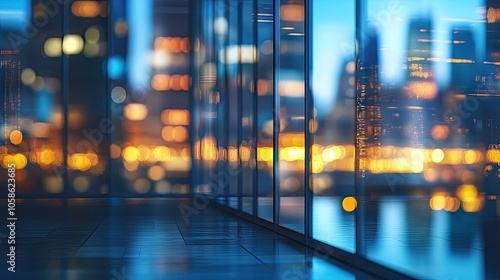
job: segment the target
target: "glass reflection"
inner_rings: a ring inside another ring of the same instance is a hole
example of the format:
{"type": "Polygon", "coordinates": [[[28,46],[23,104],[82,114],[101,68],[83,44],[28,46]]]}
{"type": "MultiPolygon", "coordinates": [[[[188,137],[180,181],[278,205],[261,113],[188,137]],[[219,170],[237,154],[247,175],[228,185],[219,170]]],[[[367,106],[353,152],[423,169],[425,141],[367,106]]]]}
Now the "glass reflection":
{"type": "Polygon", "coordinates": [[[278,153],[278,166],[279,212],[279,224],[300,232],[304,232],[304,204],[305,134],[305,88],[304,79],[305,75],[304,62],[304,49],[305,45],[304,36],[304,1],[295,1],[281,0],[279,8],[279,21],[277,25],[279,37],[277,59],[277,98],[278,126],[279,130],[275,131],[278,135],[277,143],[278,153]]]}
{"type": "Polygon", "coordinates": [[[313,238],[350,252],[355,252],[355,216],[354,212],[357,207],[357,201],[355,197],[354,180],[355,101],[355,65],[354,61],[355,25],[355,1],[345,1],[337,2],[324,0],[313,2],[312,34],[312,59],[313,63],[312,74],[312,80],[314,112],[314,118],[309,126],[309,130],[313,135],[313,143],[311,149],[311,189],[314,193],[313,202],[313,238]]]}
{"type": "Polygon", "coordinates": [[[241,12],[241,27],[240,31],[241,35],[240,65],[241,69],[240,84],[241,95],[240,108],[241,112],[240,131],[241,136],[239,149],[241,169],[242,169],[240,177],[242,188],[241,194],[242,196],[242,211],[253,214],[254,198],[253,199],[254,187],[255,158],[255,153],[254,118],[255,100],[254,96],[255,92],[254,65],[257,58],[257,53],[255,45],[254,26],[254,4],[252,0],[243,0],[240,6],[241,12]]]}
{"type": "MultiPolygon", "coordinates": [[[[39,196],[69,194],[75,191],[64,184],[63,176],[68,175],[64,166],[64,154],[65,142],[62,136],[65,131],[62,105],[64,74],[61,68],[52,65],[62,66],[63,60],[61,56],[75,51],[68,37],[64,37],[60,27],[63,22],[62,14],[56,14],[45,21],[47,14],[45,3],[39,3],[32,5],[30,1],[21,1],[7,2],[0,3],[0,12],[2,19],[0,27],[0,68],[1,107],[0,126],[3,138],[0,144],[0,165],[4,171],[11,164],[16,164],[16,196],[35,195],[39,196]],[[63,53],[63,38],[67,38],[63,53]],[[35,22],[41,26],[36,27],[35,22]]],[[[7,186],[7,171],[0,174],[0,184],[7,186]]],[[[71,117],[81,120],[81,112],[74,112],[71,117]]],[[[89,173],[85,179],[92,180],[93,175],[89,173]]],[[[97,153],[89,153],[94,160],[97,153]]],[[[83,158],[88,159],[86,154],[82,154],[83,158]]],[[[71,172],[77,169],[71,166],[71,172]]],[[[76,154],[74,149],[70,155],[76,154]]]]}
{"type": "Polygon", "coordinates": [[[256,64],[258,79],[256,87],[257,97],[257,117],[256,115],[258,129],[257,156],[257,169],[258,207],[257,211],[259,217],[271,221],[273,220],[273,171],[274,167],[273,152],[273,144],[274,126],[273,117],[274,83],[274,67],[273,44],[273,28],[274,17],[272,0],[258,0],[257,25],[258,43],[258,60],[256,64]]]}
{"type": "Polygon", "coordinates": [[[446,277],[487,278],[494,268],[483,266],[487,243],[493,240],[483,240],[483,226],[494,223],[489,217],[495,217],[494,206],[498,189],[492,189],[491,184],[498,184],[498,170],[491,166],[497,162],[495,145],[499,142],[498,115],[491,108],[499,105],[498,66],[496,53],[498,49],[498,23],[494,15],[498,5],[491,1],[466,1],[459,4],[449,1],[415,3],[383,1],[363,1],[359,40],[359,58],[356,67],[358,73],[356,106],[357,132],[356,145],[359,186],[364,202],[361,209],[364,215],[362,236],[364,247],[361,253],[370,259],[419,278],[423,277],[442,278],[446,277]]]}

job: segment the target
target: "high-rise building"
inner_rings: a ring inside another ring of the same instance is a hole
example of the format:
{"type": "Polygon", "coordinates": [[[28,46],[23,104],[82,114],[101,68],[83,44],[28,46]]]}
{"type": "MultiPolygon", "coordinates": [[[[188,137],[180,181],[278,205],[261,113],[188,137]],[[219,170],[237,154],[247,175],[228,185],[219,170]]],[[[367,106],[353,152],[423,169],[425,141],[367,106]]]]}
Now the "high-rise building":
{"type": "Polygon", "coordinates": [[[409,27],[407,48],[407,82],[406,87],[408,102],[406,110],[408,118],[404,128],[408,141],[412,146],[423,147],[430,137],[432,129],[439,124],[442,101],[438,93],[438,88],[436,82],[434,67],[434,62],[436,58],[433,45],[433,35],[434,31],[430,16],[411,20],[409,27]]]}
{"type": "Polygon", "coordinates": [[[0,122],[1,134],[6,142],[4,146],[6,147],[10,144],[9,141],[12,131],[20,129],[21,91],[20,85],[21,81],[21,60],[20,51],[12,50],[0,50],[0,72],[2,75],[0,81],[0,91],[1,89],[0,101],[2,99],[0,112],[2,112],[0,116],[0,122]]]}
{"type": "Polygon", "coordinates": [[[365,127],[366,135],[365,134],[367,147],[374,146],[380,146],[381,126],[381,109],[380,105],[381,97],[380,93],[379,70],[378,45],[378,38],[376,33],[372,32],[367,38],[361,50],[362,54],[358,62],[358,100],[365,109],[362,116],[358,115],[358,120],[362,122],[365,127]]]}
{"type": "Polygon", "coordinates": [[[436,98],[437,94],[437,87],[435,81],[435,77],[433,69],[433,63],[435,56],[433,52],[432,37],[433,27],[430,18],[414,19],[410,24],[409,29],[407,61],[407,77],[408,95],[410,99],[423,100],[432,100],[436,98]]]}
{"type": "Polygon", "coordinates": [[[486,22],[487,20],[486,29],[486,65],[490,65],[493,66],[489,68],[488,72],[494,75],[495,84],[494,85],[494,89],[499,92],[500,88],[500,3],[495,0],[487,0],[486,13],[486,22]]]}
{"type": "Polygon", "coordinates": [[[466,94],[470,92],[475,86],[474,73],[477,73],[476,64],[476,47],[473,35],[473,33],[469,27],[455,27],[453,31],[451,43],[451,57],[448,61],[451,65],[451,83],[450,88],[457,93],[466,94]]]}
{"type": "Polygon", "coordinates": [[[461,116],[454,112],[455,108],[470,108],[470,102],[477,102],[477,97],[474,96],[478,87],[477,79],[479,74],[477,62],[476,47],[472,30],[468,27],[455,27],[452,31],[451,39],[449,46],[451,53],[451,57],[446,61],[450,64],[451,70],[451,80],[449,88],[443,95],[443,106],[445,113],[443,117],[443,122],[449,126],[449,132],[448,143],[452,146],[477,146],[477,134],[481,127],[477,125],[479,117],[479,110],[469,110],[461,116]]]}

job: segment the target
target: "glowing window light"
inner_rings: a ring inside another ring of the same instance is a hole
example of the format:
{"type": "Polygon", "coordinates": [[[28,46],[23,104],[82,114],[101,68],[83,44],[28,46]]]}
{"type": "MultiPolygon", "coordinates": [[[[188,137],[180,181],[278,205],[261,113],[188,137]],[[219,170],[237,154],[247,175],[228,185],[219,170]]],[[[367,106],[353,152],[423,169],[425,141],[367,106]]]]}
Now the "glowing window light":
{"type": "Polygon", "coordinates": [[[120,157],[121,153],[121,149],[119,145],[115,144],[111,144],[110,147],[110,154],[111,158],[116,159],[120,157]]]}
{"type": "Polygon", "coordinates": [[[114,30],[115,34],[119,37],[124,37],[128,32],[128,25],[126,21],[122,20],[118,20],[115,24],[114,26],[114,30]]]}
{"type": "Polygon", "coordinates": [[[28,162],[28,161],[27,157],[23,154],[19,153],[17,153],[10,158],[11,162],[7,162],[7,166],[11,163],[15,163],[15,168],[19,170],[20,169],[24,169],[26,166],[28,162]]]}
{"type": "Polygon", "coordinates": [[[98,28],[94,26],[90,26],[86,31],[85,34],[85,38],[87,42],[92,43],[96,43],[100,38],[100,33],[98,28]]]}
{"type": "Polygon", "coordinates": [[[169,86],[172,90],[177,91],[181,90],[180,81],[180,75],[173,75],[169,81],[169,86]]]}
{"type": "Polygon", "coordinates": [[[62,39],[60,38],[49,38],[45,41],[44,46],[44,54],[48,57],[58,57],[62,55],[62,39]]]}
{"type": "Polygon", "coordinates": [[[76,153],[71,155],[68,157],[68,165],[70,169],[75,170],[85,171],[89,170],[92,165],[90,159],[84,154],[80,153],[76,153]]]}
{"type": "Polygon", "coordinates": [[[191,79],[189,75],[182,75],[179,82],[180,84],[180,89],[186,91],[188,91],[190,87],[191,83],[191,79]]]}
{"type": "Polygon", "coordinates": [[[60,193],[63,191],[64,187],[63,182],[61,177],[55,176],[51,176],[44,179],[43,184],[44,190],[48,193],[60,193]]]}
{"type": "Polygon", "coordinates": [[[157,166],[153,166],[148,169],[148,178],[154,181],[159,181],[163,179],[165,175],[165,170],[163,167],[157,166]]]}
{"type": "Polygon", "coordinates": [[[418,99],[432,100],[433,99],[437,96],[438,89],[436,83],[432,82],[417,81],[413,82],[410,82],[408,86],[408,92],[409,96],[418,99]]]}
{"type": "Polygon", "coordinates": [[[36,79],[36,75],[34,70],[30,68],[25,68],[21,73],[21,80],[24,85],[29,86],[33,85],[35,83],[36,79]]]}
{"type": "Polygon", "coordinates": [[[448,211],[449,212],[455,212],[459,209],[461,204],[459,199],[458,198],[450,197],[446,197],[445,201],[445,205],[444,210],[448,211]]]}
{"type": "Polygon", "coordinates": [[[357,202],[356,198],[352,197],[345,197],[342,202],[342,208],[347,212],[353,212],[357,207],[357,202]]]}
{"type": "Polygon", "coordinates": [[[126,97],[126,91],[123,87],[119,86],[115,87],[114,87],[111,92],[111,98],[115,103],[119,104],[125,101],[126,97]]]}
{"type": "Polygon", "coordinates": [[[151,81],[151,85],[154,90],[161,91],[166,91],[170,89],[169,83],[170,77],[169,75],[162,74],[158,74],[153,76],[151,81]]]}
{"type": "Polygon", "coordinates": [[[75,16],[82,17],[97,17],[101,12],[101,6],[99,2],[93,1],[75,1],[77,2],[73,2],[71,7],[71,11],[75,16]]]}
{"type": "Polygon", "coordinates": [[[431,157],[433,161],[433,162],[438,163],[442,162],[444,159],[445,155],[442,149],[436,149],[432,151],[431,157]]]}
{"type": "Polygon", "coordinates": [[[443,140],[447,138],[449,134],[449,129],[447,126],[441,125],[437,125],[433,127],[431,133],[433,139],[438,140],[443,140]]]}
{"type": "Polygon", "coordinates": [[[173,139],[177,142],[182,142],[186,141],[188,136],[188,132],[186,128],[182,126],[175,126],[172,133],[173,139]]]}
{"type": "Polygon", "coordinates": [[[253,45],[231,45],[226,48],[219,51],[219,59],[222,63],[231,64],[235,64],[240,62],[243,63],[254,63],[257,59],[257,48],[253,45]]]}
{"type": "Polygon", "coordinates": [[[18,145],[22,143],[23,137],[23,135],[21,131],[17,130],[13,130],[10,134],[9,138],[11,143],[14,145],[18,145]]]}
{"type": "MultiPolygon", "coordinates": [[[[137,171],[137,170],[139,166],[139,162],[136,161],[132,162],[126,161],[122,163],[124,164],[124,166],[127,171],[133,172],[137,171]]],[[[130,179],[135,178],[136,174],[137,173],[127,173],[127,179],[130,179]]]]}
{"type": "Polygon", "coordinates": [[[180,48],[181,52],[185,53],[189,53],[190,49],[190,42],[188,37],[184,38],[182,38],[180,42],[180,48]]]}
{"type": "Polygon", "coordinates": [[[500,150],[492,149],[491,149],[487,151],[486,156],[486,157],[489,162],[496,163],[500,163],[500,150]]]}
{"type": "Polygon", "coordinates": [[[151,151],[148,147],[144,145],[141,145],[137,147],[138,153],[139,151],[138,160],[143,161],[144,161],[148,160],[151,155],[151,151]]]}
{"type": "Polygon", "coordinates": [[[280,16],[281,20],[286,21],[304,21],[304,6],[302,5],[293,4],[290,4],[286,5],[282,5],[280,8],[280,16]]]}
{"type": "Polygon", "coordinates": [[[261,96],[266,95],[270,92],[269,89],[270,82],[266,80],[259,79],[257,83],[257,90],[258,96],[261,96]]]}
{"type": "Polygon", "coordinates": [[[190,121],[190,117],[189,112],[188,110],[182,110],[166,109],[168,110],[163,110],[161,114],[161,121],[166,125],[189,125],[190,121]]]}
{"type": "Polygon", "coordinates": [[[279,82],[279,95],[281,96],[296,97],[300,97],[304,96],[305,89],[305,85],[303,81],[284,80],[279,82]]]}
{"type": "Polygon", "coordinates": [[[79,35],[75,34],[68,34],[64,36],[64,37],[62,45],[62,49],[65,55],[74,55],[78,54],[83,50],[84,46],[84,42],[83,38],[79,35]]]}
{"type": "Polygon", "coordinates": [[[76,192],[82,193],[87,191],[88,190],[90,186],[90,182],[88,178],[84,176],[77,176],[73,181],[73,186],[76,192]]]}
{"type": "Polygon", "coordinates": [[[92,166],[96,166],[99,162],[99,159],[97,154],[93,153],[88,153],[84,155],[89,159],[89,160],[92,166]]]}
{"type": "Polygon", "coordinates": [[[475,185],[468,184],[464,184],[459,187],[456,192],[457,196],[462,202],[471,201],[475,200],[478,196],[478,191],[475,185]]]}
{"type": "Polygon", "coordinates": [[[151,188],[151,184],[148,179],[143,178],[139,178],[141,179],[136,180],[133,185],[133,188],[137,193],[144,194],[149,192],[151,188]]]}
{"type": "Polygon", "coordinates": [[[172,142],[174,140],[173,135],[173,133],[174,127],[170,126],[166,126],[162,129],[162,133],[161,134],[164,141],[168,142],[172,142]]]}
{"type": "Polygon", "coordinates": [[[466,164],[473,164],[477,162],[477,155],[475,151],[471,150],[467,150],[465,153],[464,159],[466,164]]]}
{"type": "Polygon", "coordinates": [[[500,20],[500,9],[496,8],[490,7],[487,12],[486,18],[487,16],[487,21],[488,23],[492,23],[499,22],[500,20]]]}
{"type": "Polygon", "coordinates": [[[227,34],[228,30],[228,23],[225,17],[216,17],[218,18],[214,19],[214,25],[213,23],[215,35],[216,34],[219,35],[223,35],[227,34]]]}
{"type": "Polygon", "coordinates": [[[48,166],[54,162],[56,158],[54,151],[53,151],[49,149],[44,149],[39,153],[38,157],[39,163],[44,166],[48,166]]]}
{"type": "Polygon", "coordinates": [[[133,162],[137,160],[139,156],[139,151],[136,147],[132,146],[127,146],[129,147],[124,148],[122,152],[122,155],[125,161],[129,162],[133,162]]]}
{"type": "Polygon", "coordinates": [[[431,209],[435,211],[438,211],[444,209],[446,205],[446,197],[448,197],[444,194],[436,194],[432,196],[429,203],[431,209]]]}
{"type": "Polygon", "coordinates": [[[148,114],[148,108],[143,104],[136,103],[133,103],[126,105],[124,109],[124,114],[126,118],[132,121],[141,121],[147,118],[148,114]]]}
{"type": "Polygon", "coordinates": [[[155,147],[153,151],[153,156],[159,161],[165,161],[169,159],[170,157],[170,150],[168,147],[162,146],[157,146],[159,147],[155,147]]]}
{"type": "Polygon", "coordinates": [[[183,90],[185,91],[189,90],[191,83],[191,77],[188,75],[172,75],[172,76],[164,74],[157,74],[152,77],[151,82],[151,87],[158,91],[170,91],[168,90],[179,91],[183,90]]]}
{"type": "Polygon", "coordinates": [[[154,49],[156,50],[168,52],[173,53],[189,53],[189,38],[171,37],[157,37],[154,42],[154,49]]]}
{"type": "Polygon", "coordinates": [[[169,182],[167,181],[160,181],[156,183],[154,187],[155,192],[159,194],[165,194],[170,193],[171,189],[171,186],[169,182]]]}

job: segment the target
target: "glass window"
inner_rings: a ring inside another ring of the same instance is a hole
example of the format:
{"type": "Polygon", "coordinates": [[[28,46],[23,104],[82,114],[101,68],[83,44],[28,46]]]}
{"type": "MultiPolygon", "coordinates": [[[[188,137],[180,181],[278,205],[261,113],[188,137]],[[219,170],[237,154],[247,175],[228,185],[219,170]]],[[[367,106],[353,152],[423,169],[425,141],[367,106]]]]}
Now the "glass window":
{"type": "Polygon", "coordinates": [[[250,0],[243,0],[240,5],[241,13],[241,30],[240,59],[241,72],[240,76],[241,98],[240,104],[241,114],[240,131],[241,129],[241,140],[239,148],[241,171],[242,199],[242,211],[252,214],[253,212],[254,196],[253,198],[255,179],[254,181],[255,163],[255,149],[254,145],[256,138],[254,135],[254,125],[255,95],[254,78],[255,74],[254,67],[257,56],[255,44],[254,23],[254,1],[250,0]]]}
{"type": "Polygon", "coordinates": [[[228,101],[227,106],[228,117],[226,120],[228,124],[227,136],[228,140],[227,154],[229,185],[228,183],[229,193],[228,202],[230,207],[240,210],[241,186],[239,179],[240,173],[240,160],[239,150],[240,136],[240,104],[241,100],[240,89],[240,67],[239,60],[241,53],[239,46],[240,37],[239,14],[239,5],[235,2],[231,1],[227,7],[229,25],[228,34],[228,42],[224,49],[227,74],[226,78],[228,85],[228,101]]]}
{"type": "Polygon", "coordinates": [[[257,32],[258,40],[257,44],[258,56],[258,62],[256,63],[258,79],[256,87],[257,99],[257,109],[256,124],[258,127],[257,136],[257,176],[258,216],[269,221],[273,221],[273,174],[274,170],[273,149],[274,121],[273,123],[274,85],[274,64],[273,25],[274,19],[273,4],[273,0],[258,0],[257,23],[257,32]]]}
{"type": "Polygon", "coordinates": [[[304,36],[304,1],[297,1],[281,0],[279,7],[279,22],[277,22],[277,40],[278,47],[276,71],[277,95],[277,115],[279,124],[275,132],[278,136],[277,141],[278,156],[277,161],[278,167],[277,178],[279,194],[279,224],[299,232],[304,232],[304,205],[305,145],[305,88],[304,79],[305,75],[304,62],[304,49],[305,45],[304,36]]]}
{"type": "Polygon", "coordinates": [[[355,195],[354,178],[355,114],[355,64],[354,60],[355,42],[355,1],[339,1],[317,0],[312,2],[312,88],[314,111],[314,118],[308,127],[313,136],[311,151],[311,189],[313,193],[312,226],[313,238],[350,252],[355,252],[355,210],[357,206],[357,199],[355,195]]]}
{"type": "Polygon", "coordinates": [[[500,136],[498,110],[492,110],[500,105],[498,97],[498,17],[492,16],[499,7],[496,1],[462,1],[376,1],[364,0],[361,7],[357,93],[357,143],[359,188],[364,200],[363,207],[362,255],[376,262],[418,278],[462,278],[487,279],[490,268],[484,265],[491,239],[485,239],[488,233],[488,217],[495,216],[494,208],[488,207],[498,192],[498,175],[496,149],[500,136]]]}

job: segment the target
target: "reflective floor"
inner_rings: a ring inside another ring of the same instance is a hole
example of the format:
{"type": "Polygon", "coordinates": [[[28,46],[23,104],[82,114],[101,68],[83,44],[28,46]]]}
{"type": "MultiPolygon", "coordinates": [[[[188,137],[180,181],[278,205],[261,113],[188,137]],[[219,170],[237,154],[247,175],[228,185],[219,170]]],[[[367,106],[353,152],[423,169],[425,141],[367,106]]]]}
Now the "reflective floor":
{"type": "MultiPolygon", "coordinates": [[[[199,203],[188,200],[149,199],[119,199],[17,200],[16,249],[16,274],[7,272],[6,268],[1,270],[0,279],[112,279],[116,280],[147,279],[326,279],[375,279],[370,276],[336,261],[322,258],[312,250],[282,236],[199,203]]],[[[3,253],[8,249],[4,242],[1,246],[3,253]]],[[[2,241],[6,238],[6,232],[2,231],[2,241]]]]}
{"type": "MultiPolygon", "coordinates": [[[[499,279],[498,265],[492,265],[490,260],[498,260],[500,250],[500,222],[488,220],[484,212],[466,212],[461,209],[450,212],[432,210],[429,206],[429,196],[423,196],[418,198],[402,197],[382,197],[365,204],[364,209],[364,217],[365,225],[362,237],[364,248],[361,254],[370,260],[418,279],[428,279],[430,274],[432,279],[499,279]]],[[[313,200],[313,235],[316,239],[349,252],[355,253],[355,215],[342,210],[342,199],[338,197],[317,197],[313,200]]],[[[302,220],[296,214],[304,208],[299,197],[293,207],[285,208],[281,216],[289,218],[286,222],[299,224],[302,220]]]]}

